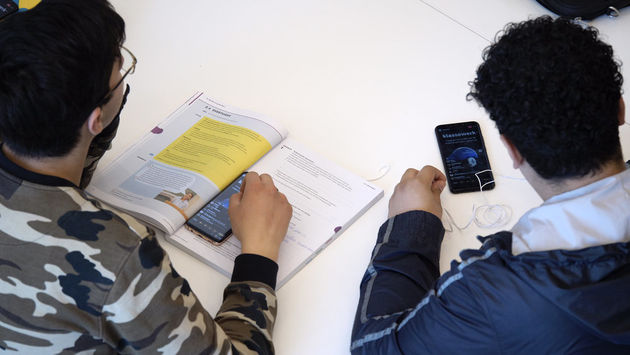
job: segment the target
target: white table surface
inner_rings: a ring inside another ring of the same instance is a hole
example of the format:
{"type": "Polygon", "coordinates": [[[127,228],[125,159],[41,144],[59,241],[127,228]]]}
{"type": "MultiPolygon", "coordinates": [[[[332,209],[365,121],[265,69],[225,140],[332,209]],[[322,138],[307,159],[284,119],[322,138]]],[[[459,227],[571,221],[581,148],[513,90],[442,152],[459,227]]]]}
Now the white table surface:
{"type": "MultiPolygon", "coordinates": [[[[225,103],[274,117],[288,128],[290,135],[339,164],[368,179],[379,175],[381,166],[390,165],[390,172],[374,183],[385,189],[385,197],[278,291],[279,310],[274,335],[277,354],[347,354],[360,283],[374,245],[378,227],[386,219],[388,199],[405,168],[430,164],[442,168],[433,128],[438,124],[469,120],[479,120],[497,181],[496,188],[483,196],[478,193],[454,195],[447,191],[442,194],[443,203],[460,225],[469,220],[473,204],[487,202],[511,205],[514,214],[506,229],[512,226],[524,212],[542,202],[526,182],[502,177],[522,177],[513,170],[492,123],[482,109],[465,99],[483,50],[506,23],[549,13],[533,0],[387,0],[271,0],[263,1],[243,0],[221,1],[111,0],[127,24],[127,46],[138,58],[137,71],[126,80],[133,87],[113,149],[102,159],[101,168],[165,118],[196,91],[203,91],[225,103]]],[[[179,272],[186,277],[204,306],[215,315],[229,279],[168,243],[162,243],[179,272]]],[[[625,9],[619,19],[600,18],[592,22],[614,47],[619,58],[630,63],[630,9],[625,9]]],[[[440,265],[443,272],[463,248],[479,247],[475,237],[499,230],[474,227],[445,234],[440,265]]],[[[626,160],[630,158],[630,126],[620,128],[626,160]]],[[[625,78],[630,78],[630,70],[624,67],[625,78]]]]}

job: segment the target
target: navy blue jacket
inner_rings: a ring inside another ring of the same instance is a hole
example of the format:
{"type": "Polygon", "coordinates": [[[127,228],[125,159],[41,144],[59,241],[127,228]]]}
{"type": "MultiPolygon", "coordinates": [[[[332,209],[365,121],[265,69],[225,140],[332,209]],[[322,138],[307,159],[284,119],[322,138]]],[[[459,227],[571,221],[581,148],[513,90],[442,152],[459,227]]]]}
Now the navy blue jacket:
{"type": "Polygon", "coordinates": [[[351,350],[353,354],[415,354],[419,353],[444,354],[466,353],[481,354],[543,354],[554,353],[605,354],[630,353],[630,243],[620,243],[591,247],[575,251],[561,250],[525,253],[514,256],[511,251],[512,233],[502,232],[479,239],[484,243],[479,250],[465,250],[461,252],[461,262],[452,261],[451,270],[440,277],[438,259],[444,231],[441,220],[427,212],[411,211],[389,219],[380,229],[371,262],[361,283],[360,298],[352,334],[351,350]]]}

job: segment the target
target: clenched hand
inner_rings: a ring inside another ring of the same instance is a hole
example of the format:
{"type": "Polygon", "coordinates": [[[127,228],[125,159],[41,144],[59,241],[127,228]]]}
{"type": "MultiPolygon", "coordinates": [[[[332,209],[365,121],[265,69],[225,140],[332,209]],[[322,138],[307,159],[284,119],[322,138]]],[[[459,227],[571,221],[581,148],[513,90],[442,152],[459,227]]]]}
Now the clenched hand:
{"type": "Polygon", "coordinates": [[[422,210],[434,214],[440,219],[442,215],[442,208],[440,199],[440,195],[446,184],[446,177],[442,172],[433,166],[427,165],[420,170],[409,168],[403,175],[400,181],[395,188],[394,192],[389,202],[389,218],[408,211],[417,210],[422,210]]]}

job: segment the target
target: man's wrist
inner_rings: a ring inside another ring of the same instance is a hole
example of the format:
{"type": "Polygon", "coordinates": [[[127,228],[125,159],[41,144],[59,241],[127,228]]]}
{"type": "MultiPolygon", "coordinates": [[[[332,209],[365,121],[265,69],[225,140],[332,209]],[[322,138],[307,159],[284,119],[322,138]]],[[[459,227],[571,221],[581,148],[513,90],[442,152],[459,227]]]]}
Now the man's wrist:
{"type": "Polygon", "coordinates": [[[272,260],[272,261],[277,262],[279,249],[278,247],[273,247],[268,244],[262,245],[253,245],[241,242],[241,250],[242,254],[254,254],[262,256],[272,260]]]}
{"type": "Polygon", "coordinates": [[[278,268],[278,264],[274,261],[262,255],[243,253],[238,256],[235,260],[231,281],[233,282],[254,281],[265,283],[275,290],[278,268]]]}
{"type": "Polygon", "coordinates": [[[390,210],[388,214],[388,219],[410,212],[425,212],[430,214],[440,219],[442,214],[441,211],[439,211],[433,208],[419,207],[416,208],[402,209],[398,211],[392,211],[390,210]]]}

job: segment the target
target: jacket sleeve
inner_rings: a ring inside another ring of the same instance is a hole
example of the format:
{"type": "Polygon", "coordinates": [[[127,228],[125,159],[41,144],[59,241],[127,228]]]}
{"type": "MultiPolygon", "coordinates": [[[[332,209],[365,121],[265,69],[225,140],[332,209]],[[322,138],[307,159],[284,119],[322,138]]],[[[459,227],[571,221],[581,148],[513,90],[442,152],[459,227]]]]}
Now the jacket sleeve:
{"type": "Polygon", "coordinates": [[[462,279],[462,264],[453,262],[452,269],[443,276],[439,277],[439,253],[444,231],[441,221],[434,215],[423,211],[412,211],[391,218],[381,226],[370,264],[361,282],[360,297],[352,333],[351,350],[352,354],[446,353],[472,352],[480,350],[479,339],[492,337],[494,333],[487,321],[483,305],[479,304],[474,293],[462,279]]]}
{"type": "Polygon", "coordinates": [[[154,237],[142,238],[142,243],[130,256],[120,271],[104,305],[101,326],[101,338],[120,353],[146,353],[187,354],[200,353],[273,354],[272,330],[276,314],[275,280],[277,271],[277,263],[261,256],[244,254],[237,257],[232,282],[224,289],[224,301],[215,319],[208,314],[190,288],[186,280],[179,276],[172,266],[167,256],[154,237]]]}

